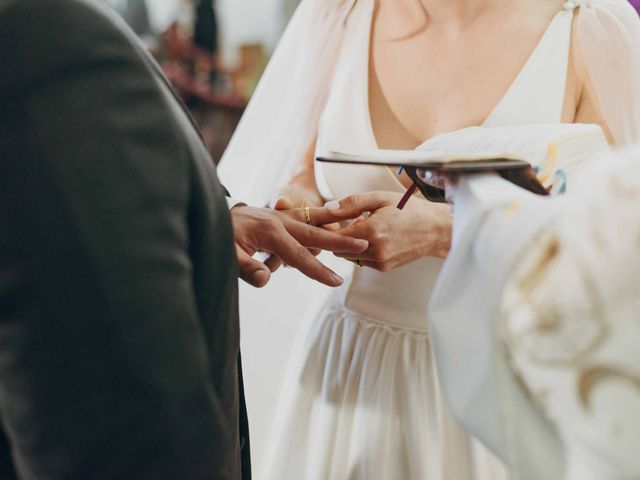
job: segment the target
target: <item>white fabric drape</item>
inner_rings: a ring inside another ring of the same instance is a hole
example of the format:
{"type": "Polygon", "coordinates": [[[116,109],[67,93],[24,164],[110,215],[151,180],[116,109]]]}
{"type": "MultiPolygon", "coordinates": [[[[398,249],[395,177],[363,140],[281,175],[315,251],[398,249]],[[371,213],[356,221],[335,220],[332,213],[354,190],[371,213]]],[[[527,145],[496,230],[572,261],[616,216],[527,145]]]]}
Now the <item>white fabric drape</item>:
{"type": "Polygon", "coordinates": [[[520,480],[560,479],[563,468],[562,448],[558,439],[528,402],[523,401],[513,383],[505,380],[508,369],[500,358],[491,327],[497,306],[495,302],[504,283],[508,268],[527,243],[553,214],[553,204],[548,197],[538,197],[494,176],[471,176],[462,179],[455,194],[453,246],[434,291],[429,311],[431,339],[439,375],[448,401],[454,414],[462,424],[495,452],[509,466],[510,478],[520,480]],[[512,205],[524,205],[517,212],[511,213],[512,205]],[[505,228],[505,216],[512,216],[505,228]]]}
{"type": "Polygon", "coordinates": [[[640,140],[640,17],[627,0],[573,0],[579,7],[575,28],[575,39],[593,86],[595,96],[602,115],[612,134],[615,143],[620,146],[640,140]]]}
{"type": "Polygon", "coordinates": [[[353,4],[353,0],[303,0],[293,17],[270,61],[268,66],[222,159],[218,170],[222,182],[233,196],[253,205],[266,205],[277,189],[287,183],[311,146],[316,136],[319,119],[329,91],[333,70],[345,30],[344,22],[353,4]]]}
{"type": "MultiPolygon", "coordinates": [[[[564,480],[640,479],[640,457],[636,454],[640,443],[640,324],[638,317],[640,306],[640,251],[638,244],[640,228],[640,151],[636,148],[612,154],[583,171],[580,179],[564,197],[555,202],[554,215],[545,221],[543,230],[522,247],[513,266],[505,264],[510,274],[496,301],[502,305],[492,324],[498,348],[510,365],[510,384],[525,398],[523,402],[535,405],[561,437],[567,461],[564,480]]],[[[539,443],[519,441],[521,453],[544,452],[539,443]]],[[[510,423],[526,435],[519,417],[512,416],[510,423]]],[[[497,237],[504,233],[511,237],[511,228],[503,222],[504,230],[494,229],[497,237]]],[[[518,472],[522,472],[522,461],[517,461],[518,472]]],[[[561,478],[558,474],[539,478],[561,478]]]]}
{"type": "MultiPolygon", "coordinates": [[[[564,462],[562,445],[554,431],[524,397],[491,334],[491,324],[496,315],[495,304],[510,266],[518,253],[554,213],[557,202],[534,198],[495,178],[466,178],[459,187],[457,195],[453,247],[434,292],[430,309],[432,341],[440,374],[454,413],[461,422],[509,464],[511,477],[517,480],[549,478],[558,479],[563,478],[564,462]],[[509,234],[498,238],[496,234],[510,205],[519,199],[528,206],[517,212],[509,223],[509,234]]],[[[575,26],[575,37],[591,83],[598,107],[616,145],[629,145],[640,138],[640,18],[626,0],[573,0],[579,8],[575,26]]]]}
{"type": "MultiPolygon", "coordinates": [[[[608,236],[635,236],[635,230],[623,231],[619,209],[629,216],[638,211],[637,197],[627,193],[633,190],[625,186],[624,175],[635,175],[639,158],[638,149],[617,155],[603,155],[584,165],[577,182],[565,197],[537,197],[494,176],[481,175],[462,178],[453,196],[455,207],[454,247],[439,279],[430,308],[432,340],[442,382],[452,408],[467,428],[489,445],[508,463],[511,480],[563,479],[568,477],[566,452],[576,445],[566,445],[529,393],[537,390],[524,388],[507,354],[501,320],[503,292],[513,273],[544,231],[554,229],[574,233],[575,251],[564,245],[564,252],[579,260],[584,246],[599,242],[608,236]],[[599,209],[592,192],[604,189],[608,207],[599,209]],[[614,222],[604,216],[607,208],[617,208],[614,222]],[[623,197],[624,192],[624,205],[613,205],[623,197]],[[580,240],[583,231],[589,231],[589,235],[580,240]],[[580,223],[579,227],[571,228],[571,222],[580,223]]],[[[614,288],[625,302],[637,297],[637,287],[621,283],[615,287],[615,267],[600,268],[607,289],[614,288]]],[[[565,429],[573,426],[572,441],[602,445],[612,444],[614,439],[607,439],[608,429],[597,441],[585,435],[581,426],[567,424],[574,415],[570,411],[563,420],[565,429]]],[[[599,424],[594,420],[589,427],[589,434],[608,427],[608,423],[599,424]]],[[[618,436],[618,446],[633,447],[624,443],[629,437],[618,436]]],[[[633,239],[618,241],[614,245],[631,245],[633,239]]],[[[575,290],[564,292],[561,287],[557,295],[576,294],[575,290]]],[[[599,272],[596,264],[589,266],[591,272],[599,272]]],[[[615,456],[599,460],[609,461],[620,458],[615,456]]],[[[606,259],[598,258],[597,262],[607,265],[606,259]]],[[[629,455],[628,451],[621,450],[615,453],[629,455]]],[[[617,255],[624,256],[625,252],[615,251],[617,255]]],[[[600,478],[614,478],[610,474],[600,478]]]]}

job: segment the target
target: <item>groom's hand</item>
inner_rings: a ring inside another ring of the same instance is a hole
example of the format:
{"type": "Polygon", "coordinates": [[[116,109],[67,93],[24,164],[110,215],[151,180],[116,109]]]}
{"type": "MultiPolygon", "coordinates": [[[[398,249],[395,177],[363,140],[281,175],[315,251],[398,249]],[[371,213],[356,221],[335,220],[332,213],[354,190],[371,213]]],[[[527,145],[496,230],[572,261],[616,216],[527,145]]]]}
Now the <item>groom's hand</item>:
{"type": "MultiPolygon", "coordinates": [[[[368,241],[348,237],[306,224],[304,220],[304,210],[299,208],[285,211],[277,211],[266,208],[256,208],[245,206],[239,206],[231,209],[240,275],[242,279],[256,287],[263,287],[268,283],[271,273],[271,267],[251,257],[257,252],[268,252],[292,267],[296,268],[309,277],[329,286],[337,287],[343,283],[343,279],[319,261],[310,253],[308,249],[319,249],[345,254],[360,254],[368,248],[368,241]]],[[[320,225],[335,221],[325,209],[312,209],[313,222],[320,225]]]]}

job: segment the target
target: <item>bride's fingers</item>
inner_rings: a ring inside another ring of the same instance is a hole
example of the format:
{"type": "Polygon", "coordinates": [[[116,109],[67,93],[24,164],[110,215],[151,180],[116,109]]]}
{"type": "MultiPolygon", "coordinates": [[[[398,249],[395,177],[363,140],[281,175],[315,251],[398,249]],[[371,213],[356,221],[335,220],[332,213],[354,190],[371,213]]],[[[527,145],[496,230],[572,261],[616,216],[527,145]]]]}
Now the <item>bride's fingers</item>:
{"type": "Polygon", "coordinates": [[[327,230],[333,230],[333,227],[327,229],[326,227],[346,219],[343,216],[335,215],[329,212],[323,207],[308,207],[309,219],[305,212],[306,208],[294,208],[286,210],[286,214],[298,222],[307,223],[308,219],[311,225],[325,228],[327,230]]]}
{"type": "Polygon", "coordinates": [[[295,208],[295,206],[293,202],[290,198],[282,196],[277,198],[273,204],[273,208],[276,210],[287,210],[295,208]]]}
{"type": "Polygon", "coordinates": [[[362,262],[369,261],[373,262],[377,259],[376,255],[370,252],[365,252],[361,254],[356,256],[352,254],[336,253],[333,254],[337,257],[354,262],[358,261],[358,260],[362,262]]]}
{"type": "Polygon", "coordinates": [[[368,239],[374,231],[374,229],[370,222],[365,222],[366,219],[364,217],[360,217],[344,228],[338,231],[339,234],[355,238],[368,239]]]}
{"type": "Polygon", "coordinates": [[[335,232],[339,231],[341,227],[339,223],[335,222],[337,223],[326,224],[328,225],[322,225],[322,228],[328,231],[335,232]]]}
{"type": "MultiPolygon", "coordinates": [[[[332,212],[327,210],[323,207],[315,207],[309,209],[309,213],[311,221],[311,225],[321,227],[327,231],[334,232],[340,231],[341,227],[340,222],[356,219],[355,221],[361,221],[367,218],[362,215],[356,217],[349,215],[347,216],[339,214],[337,215],[332,212]]],[[[306,223],[305,208],[300,209],[297,208],[286,211],[291,217],[300,222],[306,223]]]]}
{"type": "MultiPolygon", "coordinates": [[[[359,215],[351,216],[351,211],[347,214],[339,213],[335,213],[323,207],[308,207],[308,219],[307,217],[306,208],[282,208],[283,212],[298,222],[307,223],[309,219],[311,225],[321,227],[328,231],[336,231],[340,229],[339,222],[355,218],[359,215]]],[[[274,206],[275,210],[279,209],[274,206]]]]}
{"type": "Polygon", "coordinates": [[[396,200],[393,195],[388,192],[369,192],[362,194],[356,194],[345,197],[339,200],[335,200],[327,203],[324,207],[311,210],[315,225],[321,225],[355,219],[361,216],[391,205],[395,206],[396,200]]]}
{"type": "Polygon", "coordinates": [[[321,223],[329,223],[332,218],[336,221],[354,219],[368,212],[373,212],[388,205],[395,205],[395,198],[388,192],[370,192],[366,193],[350,195],[339,200],[335,200],[327,203],[324,207],[325,212],[318,212],[319,219],[326,220],[321,223]]]}
{"type": "Polygon", "coordinates": [[[302,245],[309,249],[318,249],[344,253],[359,254],[368,248],[368,242],[365,240],[354,238],[325,230],[321,228],[310,226],[300,222],[290,222],[286,227],[290,234],[294,236],[302,245]]]}

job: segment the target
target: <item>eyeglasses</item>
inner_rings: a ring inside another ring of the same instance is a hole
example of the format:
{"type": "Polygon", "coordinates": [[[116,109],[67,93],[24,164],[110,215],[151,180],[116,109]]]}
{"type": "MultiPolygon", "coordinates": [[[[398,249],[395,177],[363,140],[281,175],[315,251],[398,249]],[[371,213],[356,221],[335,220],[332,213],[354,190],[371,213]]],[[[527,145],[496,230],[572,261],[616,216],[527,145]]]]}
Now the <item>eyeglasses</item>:
{"type": "Polygon", "coordinates": [[[456,177],[465,174],[476,173],[496,173],[506,180],[533,193],[544,196],[548,196],[549,192],[539,181],[533,168],[529,165],[515,165],[496,169],[494,164],[488,166],[481,163],[453,162],[448,164],[444,164],[432,169],[405,166],[401,168],[413,182],[396,207],[399,209],[403,209],[410,197],[418,190],[429,201],[441,203],[446,203],[445,191],[426,182],[421,175],[423,172],[432,171],[443,177],[449,176],[456,177]]]}

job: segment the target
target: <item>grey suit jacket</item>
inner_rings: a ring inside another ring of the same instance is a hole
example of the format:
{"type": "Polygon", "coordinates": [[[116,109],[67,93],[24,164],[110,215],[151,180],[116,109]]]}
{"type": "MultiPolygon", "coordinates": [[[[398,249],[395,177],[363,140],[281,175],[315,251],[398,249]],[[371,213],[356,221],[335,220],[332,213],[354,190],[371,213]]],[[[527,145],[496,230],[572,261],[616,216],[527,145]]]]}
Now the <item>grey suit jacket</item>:
{"type": "Polygon", "coordinates": [[[0,478],[49,479],[236,479],[249,476],[247,435],[239,368],[239,336],[235,252],[228,209],[214,167],[199,134],[134,34],[106,6],[86,0],[0,0],[0,478]]]}

